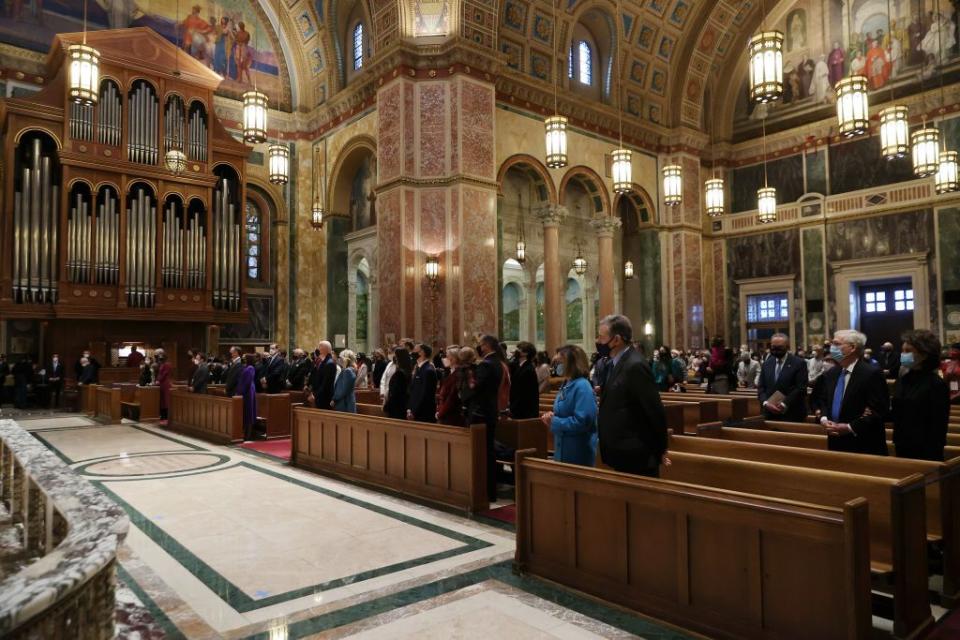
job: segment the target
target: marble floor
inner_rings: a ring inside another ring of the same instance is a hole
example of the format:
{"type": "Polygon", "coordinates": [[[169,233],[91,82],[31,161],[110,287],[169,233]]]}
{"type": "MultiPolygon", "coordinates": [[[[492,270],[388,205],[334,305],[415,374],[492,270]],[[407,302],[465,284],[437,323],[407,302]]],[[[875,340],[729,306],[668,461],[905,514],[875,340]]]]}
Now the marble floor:
{"type": "Polygon", "coordinates": [[[16,419],[72,467],[125,508],[133,526],[120,553],[118,636],[128,638],[261,638],[269,640],[292,638],[687,638],[691,635],[511,572],[515,536],[511,527],[492,519],[472,519],[293,468],[274,458],[237,447],[215,446],[147,424],[102,425],[84,417],[60,414],[20,416],[16,419]]]}

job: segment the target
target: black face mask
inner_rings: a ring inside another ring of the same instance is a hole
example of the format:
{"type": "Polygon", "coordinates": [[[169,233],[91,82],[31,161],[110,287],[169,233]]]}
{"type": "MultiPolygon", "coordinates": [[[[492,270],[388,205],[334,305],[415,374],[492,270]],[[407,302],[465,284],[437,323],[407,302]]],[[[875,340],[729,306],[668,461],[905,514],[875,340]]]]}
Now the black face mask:
{"type": "Polygon", "coordinates": [[[606,358],[610,356],[611,352],[611,348],[609,343],[603,344],[605,343],[596,342],[595,344],[596,352],[600,358],[606,358]]]}
{"type": "Polygon", "coordinates": [[[778,359],[783,357],[786,353],[786,349],[781,347],[772,347],[770,350],[771,355],[778,359]]]}

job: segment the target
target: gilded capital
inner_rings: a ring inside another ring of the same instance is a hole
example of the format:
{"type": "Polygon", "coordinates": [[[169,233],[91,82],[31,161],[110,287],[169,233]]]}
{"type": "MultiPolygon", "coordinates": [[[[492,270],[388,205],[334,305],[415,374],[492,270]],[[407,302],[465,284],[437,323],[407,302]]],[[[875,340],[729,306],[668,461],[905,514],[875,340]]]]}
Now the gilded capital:
{"type": "Polygon", "coordinates": [[[567,207],[562,205],[545,205],[538,210],[536,215],[544,227],[554,227],[559,226],[562,221],[569,214],[567,207]]]}
{"type": "Polygon", "coordinates": [[[590,223],[598,237],[612,237],[621,226],[622,222],[620,218],[614,216],[607,215],[593,218],[590,223]]]}

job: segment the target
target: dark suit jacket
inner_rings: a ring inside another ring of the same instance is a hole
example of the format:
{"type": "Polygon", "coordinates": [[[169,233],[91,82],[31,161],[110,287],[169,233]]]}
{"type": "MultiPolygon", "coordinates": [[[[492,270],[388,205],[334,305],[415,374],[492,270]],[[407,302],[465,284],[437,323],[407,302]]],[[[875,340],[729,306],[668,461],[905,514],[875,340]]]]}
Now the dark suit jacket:
{"type": "Polygon", "coordinates": [[[240,377],[242,371],[244,367],[242,360],[236,362],[232,362],[224,372],[223,379],[225,386],[225,390],[226,396],[231,397],[237,394],[240,377]]]}
{"type": "Polygon", "coordinates": [[[47,369],[47,377],[48,383],[52,386],[56,386],[58,387],[63,385],[64,369],[63,362],[61,361],[54,367],[52,359],[49,366],[47,369]]]}
{"type": "Polygon", "coordinates": [[[208,384],[210,377],[209,366],[204,362],[197,366],[190,381],[193,392],[198,393],[206,393],[208,384]]]}
{"type": "Polygon", "coordinates": [[[312,364],[309,358],[305,357],[298,361],[294,361],[288,368],[288,378],[291,390],[302,391],[305,385],[312,368],[312,364]]]}
{"type": "Polygon", "coordinates": [[[330,409],[334,390],[334,384],[337,372],[336,365],[332,357],[329,354],[324,360],[317,363],[313,368],[310,374],[309,381],[309,385],[315,399],[315,407],[322,409],[330,409]]]}
{"type": "Polygon", "coordinates": [[[876,354],[876,358],[879,368],[887,371],[886,379],[897,379],[899,374],[900,365],[900,355],[895,351],[886,352],[882,350],[876,354]]]}
{"type": "MultiPolygon", "coordinates": [[[[858,360],[852,373],[848,375],[840,410],[838,422],[850,424],[856,435],[831,436],[828,441],[830,450],[881,455],[887,455],[884,422],[889,412],[890,400],[886,381],[881,370],[862,360],[858,360]],[[872,415],[863,417],[867,407],[871,410],[872,415]]],[[[835,366],[823,374],[823,383],[817,389],[818,394],[813,401],[815,409],[820,411],[821,415],[830,418],[834,393],[843,367],[835,366]]]]}
{"type": "Polygon", "coordinates": [[[779,378],[776,378],[777,359],[773,357],[768,358],[762,363],[757,390],[761,405],[777,390],[785,396],[784,400],[787,410],[783,415],[770,412],[763,408],[764,417],[771,420],[779,420],[791,422],[804,422],[807,415],[806,401],[808,377],[808,368],[805,360],[793,354],[789,353],[785,355],[779,378]]]}
{"type": "Polygon", "coordinates": [[[496,422],[498,415],[498,395],[504,372],[504,368],[500,360],[492,355],[488,355],[476,365],[475,384],[471,405],[471,414],[483,417],[488,424],[496,422]]]}
{"type": "Polygon", "coordinates": [[[413,414],[415,420],[432,423],[436,421],[436,407],[437,373],[432,363],[426,362],[415,368],[413,378],[410,386],[409,399],[407,407],[413,414]]]}
{"type": "Polygon", "coordinates": [[[92,363],[85,366],[81,366],[80,374],[78,378],[78,384],[96,384],[96,371],[92,363]]]}
{"type": "Polygon", "coordinates": [[[633,349],[628,348],[610,372],[602,391],[598,417],[598,425],[600,449],[603,462],[617,470],[634,473],[658,469],[662,455],[667,450],[667,435],[664,409],[649,366],[643,356],[633,349]]]}
{"type": "Polygon", "coordinates": [[[264,377],[266,378],[267,382],[266,392],[272,394],[280,393],[284,391],[287,367],[285,360],[278,354],[267,360],[265,367],[264,377]]]}
{"type": "Polygon", "coordinates": [[[383,410],[387,417],[398,419],[405,419],[409,400],[410,375],[403,369],[397,368],[389,381],[387,398],[383,406],[383,410]]]}
{"type": "Polygon", "coordinates": [[[510,392],[510,407],[511,417],[515,419],[526,419],[539,417],[539,383],[536,371],[531,362],[525,361],[512,372],[510,392]]]}

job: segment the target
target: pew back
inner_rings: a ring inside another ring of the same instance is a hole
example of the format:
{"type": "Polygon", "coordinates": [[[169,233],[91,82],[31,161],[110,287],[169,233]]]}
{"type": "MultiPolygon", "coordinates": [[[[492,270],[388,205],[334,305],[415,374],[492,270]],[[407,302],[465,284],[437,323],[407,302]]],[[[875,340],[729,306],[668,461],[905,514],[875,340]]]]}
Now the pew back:
{"type": "Polygon", "coordinates": [[[172,390],[168,419],[168,428],[218,444],[226,444],[243,441],[243,398],[239,396],[229,397],[204,394],[196,394],[183,390],[172,390]]]}
{"type": "Polygon", "coordinates": [[[486,492],[486,457],[485,426],[473,425],[468,429],[348,413],[298,407],[293,409],[293,440],[291,461],[293,465],[323,473],[349,478],[405,494],[474,512],[485,510],[489,505],[486,492]]]}
{"type": "Polygon", "coordinates": [[[871,626],[868,545],[868,508],[865,500],[857,498],[835,508],[761,497],[529,458],[520,453],[517,459],[517,564],[520,569],[716,638],[868,638],[871,626]]]}
{"type": "Polygon", "coordinates": [[[102,386],[96,386],[95,393],[95,418],[99,420],[105,421],[110,424],[119,422],[121,418],[121,388],[102,386]]]}
{"type": "Polygon", "coordinates": [[[286,437],[290,435],[291,407],[291,397],[289,393],[269,394],[259,392],[256,396],[258,417],[263,419],[266,424],[266,438],[286,437]]]}

